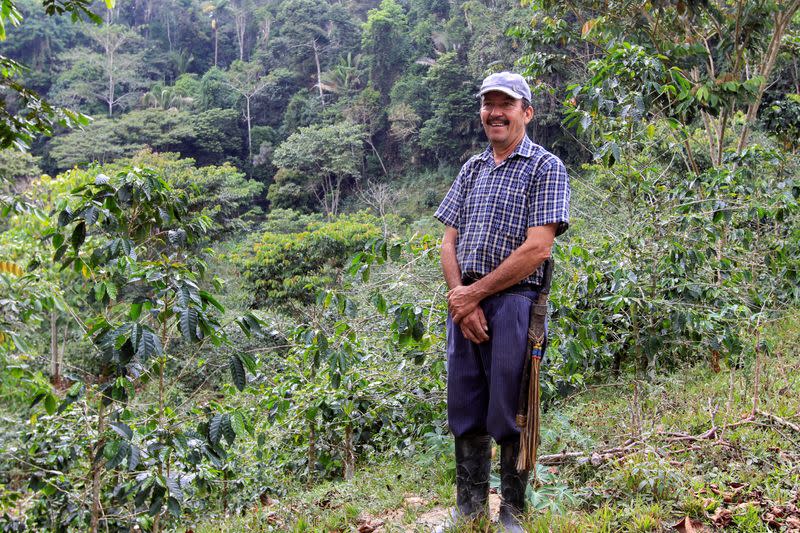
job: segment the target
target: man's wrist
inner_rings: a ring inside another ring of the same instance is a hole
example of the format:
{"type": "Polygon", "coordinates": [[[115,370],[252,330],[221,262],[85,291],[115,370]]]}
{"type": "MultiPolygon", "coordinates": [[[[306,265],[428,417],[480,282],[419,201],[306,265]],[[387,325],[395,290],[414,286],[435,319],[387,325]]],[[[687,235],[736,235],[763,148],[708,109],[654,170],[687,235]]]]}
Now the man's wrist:
{"type": "Polygon", "coordinates": [[[487,278],[483,278],[468,286],[470,293],[476,300],[480,301],[492,294],[492,292],[488,291],[485,286],[486,285],[484,281],[487,278]]]}

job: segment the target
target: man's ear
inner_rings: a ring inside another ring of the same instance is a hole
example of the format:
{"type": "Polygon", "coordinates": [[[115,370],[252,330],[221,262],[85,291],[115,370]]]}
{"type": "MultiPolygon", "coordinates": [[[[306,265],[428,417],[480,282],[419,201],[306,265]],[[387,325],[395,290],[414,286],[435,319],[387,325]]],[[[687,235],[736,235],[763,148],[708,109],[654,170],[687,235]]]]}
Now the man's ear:
{"type": "Polygon", "coordinates": [[[525,109],[525,123],[526,125],[533,119],[534,115],[534,110],[532,106],[530,106],[525,109]]]}

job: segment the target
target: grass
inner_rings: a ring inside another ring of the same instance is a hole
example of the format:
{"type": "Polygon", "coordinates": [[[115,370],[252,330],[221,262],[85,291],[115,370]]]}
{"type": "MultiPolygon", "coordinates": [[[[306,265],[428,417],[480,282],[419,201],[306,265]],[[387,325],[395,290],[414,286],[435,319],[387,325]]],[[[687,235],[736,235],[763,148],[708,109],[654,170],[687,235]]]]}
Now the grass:
{"type": "MultiPolygon", "coordinates": [[[[541,485],[534,490],[526,527],[531,532],[635,532],[665,531],[686,517],[710,527],[721,526],[733,531],[767,531],[763,516],[776,506],[790,510],[800,502],[800,433],[770,415],[775,415],[784,421],[800,425],[800,315],[774,324],[767,336],[773,348],[762,369],[759,410],[767,414],[748,419],[753,407],[753,366],[733,370],[733,380],[727,368],[717,374],[703,361],[647,383],[629,379],[589,389],[554,405],[544,416],[541,455],[570,451],[592,452],[612,448],[633,440],[638,443],[632,452],[599,460],[539,467],[541,485]],[[710,438],[695,438],[713,427],[718,429],[710,438]]],[[[433,452],[430,457],[396,459],[359,466],[354,480],[325,482],[308,489],[295,485],[286,487],[288,496],[270,507],[256,508],[246,515],[197,525],[193,531],[306,531],[310,532],[353,531],[364,525],[383,523],[383,531],[430,531],[427,519],[454,503],[452,462],[433,452]]],[[[459,531],[485,531],[490,525],[480,524],[459,531]]]]}

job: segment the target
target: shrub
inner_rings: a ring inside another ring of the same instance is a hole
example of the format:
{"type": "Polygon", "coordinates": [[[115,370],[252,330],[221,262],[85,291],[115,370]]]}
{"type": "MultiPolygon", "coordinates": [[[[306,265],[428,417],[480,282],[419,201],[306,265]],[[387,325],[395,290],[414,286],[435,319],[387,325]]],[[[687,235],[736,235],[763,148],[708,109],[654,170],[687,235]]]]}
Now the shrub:
{"type": "Polygon", "coordinates": [[[253,245],[253,249],[239,258],[245,270],[245,276],[252,286],[257,303],[286,303],[292,299],[309,301],[313,293],[310,288],[323,286],[332,282],[335,275],[333,271],[344,266],[350,255],[363,248],[366,243],[382,234],[378,219],[364,212],[351,215],[343,215],[329,222],[312,222],[302,232],[285,234],[268,231],[253,245]]]}

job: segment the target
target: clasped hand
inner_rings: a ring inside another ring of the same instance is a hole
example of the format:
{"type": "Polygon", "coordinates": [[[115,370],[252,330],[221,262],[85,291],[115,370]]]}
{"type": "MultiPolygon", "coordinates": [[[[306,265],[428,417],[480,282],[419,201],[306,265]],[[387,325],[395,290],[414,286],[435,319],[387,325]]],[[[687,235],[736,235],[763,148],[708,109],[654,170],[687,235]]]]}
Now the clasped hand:
{"type": "Polygon", "coordinates": [[[488,331],[488,325],[483,312],[479,305],[479,300],[475,297],[467,286],[458,286],[451,290],[447,293],[448,307],[455,323],[461,328],[462,332],[467,339],[476,343],[481,343],[489,340],[488,331]]]}

